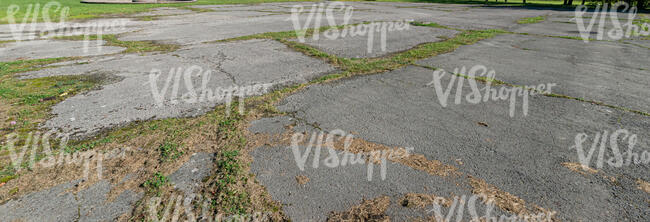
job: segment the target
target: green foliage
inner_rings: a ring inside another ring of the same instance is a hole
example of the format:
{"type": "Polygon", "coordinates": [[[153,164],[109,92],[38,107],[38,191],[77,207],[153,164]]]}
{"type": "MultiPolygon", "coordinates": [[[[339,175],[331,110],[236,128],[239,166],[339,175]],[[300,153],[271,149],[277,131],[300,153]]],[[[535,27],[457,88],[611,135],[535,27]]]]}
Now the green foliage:
{"type": "Polygon", "coordinates": [[[164,175],[159,172],[156,172],[151,179],[146,180],[143,184],[143,187],[145,187],[149,193],[156,193],[157,196],[160,196],[161,188],[166,185],[169,181],[169,179],[164,175]]]}
{"type": "Polygon", "coordinates": [[[165,142],[159,146],[158,150],[160,151],[161,159],[163,161],[165,161],[174,160],[183,155],[184,152],[182,152],[178,150],[179,146],[178,144],[171,142],[165,142]]]}
{"type": "Polygon", "coordinates": [[[217,200],[213,201],[213,206],[220,204],[223,209],[228,213],[233,214],[241,214],[246,213],[246,209],[250,204],[250,199],[247,193],[232,187],[240,181],[246,181],[247,177],[243,173],[242,167],[240,162],[237,158],[239,154],[239,150],[232,150],[230,151],[224,151],[220,153],[217,163],[217,177],[215,182],[217,194],[217,200]]]}
{"type": "Polygon", "coordinates": [[[10,130],[14,132],[25,132],[37,130],[39,123],[48,118],[49,114],[48,111],[51,106],[65,99],[78,93],[87,91],[97,86],[104,80],[104,76],[96,75],[62,76],[56,76],[31,79],[18,79],[13,77],[15,73],[39,70],[45,66],[53,63],[67,61],[75,58],[54,58],[50,59],[24,60],[9,62],[0,62],[0,104],[10,105],[5,119],[6,122],[0,123],[0,129],[12,121],[16,121],[17,124],[6,130],[10,130]]]}

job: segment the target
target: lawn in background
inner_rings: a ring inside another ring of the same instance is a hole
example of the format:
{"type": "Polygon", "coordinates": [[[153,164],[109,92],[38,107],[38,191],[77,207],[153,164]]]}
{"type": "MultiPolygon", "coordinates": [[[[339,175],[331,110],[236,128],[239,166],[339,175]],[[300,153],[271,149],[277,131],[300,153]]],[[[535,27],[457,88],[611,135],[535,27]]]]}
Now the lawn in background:
{"type": "MultiPolygon", "coordinates": [[[[30,4],[40,4],[41,9],[49,2],[58,2],[64,7],[69,7],[69,14],[66,20],[85,19],[109,16],[118,16],[147,11],[152,8],[163,7],[181,7],[191,5],[204,4],[239,4],[262,3],[276,2],[305,1],[303,0],[199,0],[193,3],[154,4],[93,4],[81,3],[80,0],[0,0],[0,24],[5,24],[9,22],[7,16],[10,5],[15,5],[20,7],[14,16],[17,23],[21,23],[25,15],[30,4]]],[[[54,22],[58,22],[61,15],[60,11],[56,12],[56,7],[52,7],[49,11],[50,17],[54,22]]],[[[41,12],[38,21],[43,21],[41,12]]],[[[27,21],[28,23],[32,21],[31,14],[27,21]]]]}
{"type": "MultiPolygon", "coordinates": [[[[112,16],[125,16],[129,14],[148,11],[153,8],[162,7],[182,7],[190,5],[229,4],[243,4],[260,3],[279,2],[306,1],[304,0],[199,0],[193,3],[154,4],[91,4],[81,3],[80,0],[0,0],[0,24],[10,23],[7,17],[9,6],[14,5],[19,6],[19,9],[14,16],[16,23],[21,23],[30,5],[40,4],[41,8],[49,2],[56,2],[60,3],[62,7],[69,7],[69,12],[67,20],[85,19],[112,16]]],[[[409,2],[461,4],[485,4],[485,1],[477,0],[377,0],[381,2],[409,2]]],[[[563,2],[562,0],[528,0],[526,6],[561,6],[563,2]]],[[[520,0],[508,1],[506,4],[504,0],[497,1],[493,0],[488,0],[487,5],[521,6],[524,1],[520,0]]],[[[53,22],[58,22],[61,15],[60,10],[56,12],[56,6],[49,10],[50,17],[53,22]]],[[[576,0],[573,5],[579,5],[582,1],[576,0]]],[[[37,21],[43,21],[41,12],[37,21]]],[[[26,21],[31,22],[31,15],[26,21]]]]}

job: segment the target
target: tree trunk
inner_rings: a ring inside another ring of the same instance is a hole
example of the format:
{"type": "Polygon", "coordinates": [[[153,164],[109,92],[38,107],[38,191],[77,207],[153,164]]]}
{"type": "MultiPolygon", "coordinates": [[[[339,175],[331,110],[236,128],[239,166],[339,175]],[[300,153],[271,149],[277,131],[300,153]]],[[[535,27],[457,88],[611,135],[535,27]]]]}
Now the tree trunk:
{"type": "Polygon", "coordinates": [[[571,5],[569,6],[573,5],[573,0],[569,0],[568,3],[568,5],[571,5]]]}
{"type": "Polygon", "coordinates": [[[582,1],[581,5],[585,5],[585,1],[587,0],[582,0],[582,1]]]}
{"type": "Polygon", "coordinates": [[[564,0],[563,5],[567,5],[567,0],[564,0]]]}

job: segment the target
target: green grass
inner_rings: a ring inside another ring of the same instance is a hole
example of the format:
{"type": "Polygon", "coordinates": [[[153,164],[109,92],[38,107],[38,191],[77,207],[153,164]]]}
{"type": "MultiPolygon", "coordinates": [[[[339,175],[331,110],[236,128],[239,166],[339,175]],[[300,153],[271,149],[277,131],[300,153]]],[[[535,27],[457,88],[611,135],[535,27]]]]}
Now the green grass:
{"type": "MultiPolygon", "coordinates": [[[[99,75],[57,76],[32,79],[18,79],[14,77],[14,73],[39,70],[42,66],[54,63],[72,60],[74,58],[55,58],[53,59],[44,59],[8,62],[0,63],[0,106],[7,107],[2,114],[4,119],[0,123],[0,137],[4,139],[4,136],[10,133],[16,133],[20,136],[18,146],[22,143],[29,132],[34,132],[39,130],[39,125],[51,116],[49,112],[51,107],[69,97],[79,93],[87,91],[99,85],[104,81],[104,77],[99,75]],[[12,126],[10,122],[17,122],[12,126]]],[[[11,163],[4,162],[0,162],[0,177],[4,180],[14,179],[17,177],[11,163]]],[[[50,144],[54,150],[58,149],[59,142],[55,141],[50,144]]],[[[4,151],[1,155],[8,155],[4,151]]]]}
{"type": "MultiPolygon", "coordinates": [[[[112,17],[123,17],[135,13],[148,11],[153,8],[164,7],[178,7],[182,8],[192,5],[221,4],[245,4],[258,3],[281,2],[288,2],[296,0],[199,0],[194,3],[155,4],[85,4],[80,2],[80,0],[56,0],[64,7],[68,7],[69,11],[67,16],[66,21],[82,19],[86,19],[111,16],[112,17]]],[[[20,24],[24,17],[27,13],[27,9],[30,4],[40,4],[41,9],[46,4],[53,0],[4,0],[0,2],[0,24],[4,24],[9,23],[7,12],[10,5],[19,5],[19,9],[14,16],[14,17],[20,24]]],[[[50,18],[53,22],[58,22],[61,17],[61,10],[57,11],[55,6],[49,10],[50,18]]],[[[38,16],[38,21],[43,21],[42,12],[38,16]]],[[[31,21],[31,17],[26,20],[31,21]]]]}
{"type": "Polygon", "coordinates": [[[476,31],[472,30],[470,31],[464,31],[451,38],[444,41],[421,44],[412,49],[384,57],[378,58],[343,58],[328,54],[318,50],[310,46],[296,42],[283,40],[283,42],[296,50],[311,56],[327,60],[335,66],[343,70],[342,76],[348,76],[360,74],[369,74],[393,70],[403,66],[411,64],[418,60],[450,52],[463,45],[469,45],[483,39],[489,38],[506,32],[499,30],[484,30],[476,31]]]}
{"type": "Polygon", "coordinates": [[[411,22],[411,25],[416,26],[422,26],[438,28],[448,29],[452,29],[451,28],[432,22],[427,23],[415,22],[411,22]]]}
{"type": "MultiPolygon", "coordinates": [[[[91,35],[87,36],[88,40],[96,40],[101,37],[102,41],[103,40],[107,42],[103,45],[110,46],[123,47],[127,49],[121,52],[124,53],[137,53],[142,54],[148,52],[171,52],[177,50],[181,46],[173,44],[166,44],[158,43],[151,41],[124,41],[118,40],[118,36],[111,34],[108,35],[91,35]]],[[[66,40],[73,40],[77,41],[86,40],[86,36],[82,35],[77,36],[66,36],[56,37],[53,39],[66,40]]]]}
{"type": "Polygon", "coordinates": [[[517,21],[518,24],[532,24],[541,22],[545,20],[545,17],[543,16],[539,16],[535,17],[531,17],[523,18],[517,21]]]}
{"type": "Polygon", "coordinates": [[[173,142],[165,142],[159,146],[158,150],[160,151],[161,161],[167,161],[174,160],[183,155],[183,152],[179,151],[179,145],[173,142]]]}
{"type": "Polygon", "coordinates": [[[161,192],[161,188],[168,184],[169,180],[166,176],[159,172],[156,172],[152,177],[152,178],[145,181],[142,186],[146,189],[148,193],[154,193],[158,196],[160,196],[161,192]]]}
{"type": "Polygon", "coordinates": [[[246,213],[246,210],[250,204],[250,200],[247,192],[241,192],[232,186],[247,180],[247,179],[242,168],[241,162],[238,158],[239,154],[239,150],[228,150],[220,153],[218,157],[216,178],[213,179],[212,188],[217,195],[217,197],[213,199],[213,206],[218,206],[228,214],[241,214],[246,213]]]}
{"type": "Polygon", "coordinates": [[[8,43],[15,42],[15,40],[0,40],[0,46],[1,48],[4,44],[8,43]]]}
{"type": "Polygon", "coordinates": [[[11,132],[25,132],[37,129],[37,125],[48,117],[48,112],[50,107],[66,98],[81,92],[86,91],[98,85],[102,80],[102,76],[92,75],[68,76],[57,76],[33,79],[18,79],[13,77],[13,73],[38,70],[43,66],[52,63],[71,60],[73,58],[57,58],[55,59],[45,59],[22,61],[0,63],[0,103],[11,107],[6,114],[7,118],[5,123],[0,123],[0,135],[11,132]],[[8,125],[12,121],[16,121],[17,125],[8,125]]]}

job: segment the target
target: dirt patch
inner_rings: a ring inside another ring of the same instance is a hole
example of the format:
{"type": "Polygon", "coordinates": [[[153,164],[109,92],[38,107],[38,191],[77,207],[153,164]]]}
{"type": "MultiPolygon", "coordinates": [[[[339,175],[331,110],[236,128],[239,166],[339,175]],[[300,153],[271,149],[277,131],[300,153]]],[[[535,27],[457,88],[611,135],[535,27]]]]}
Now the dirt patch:
{"type": "Polygon", "coordinates": [[[649,194],[650,194],[650,183],[647,182],[640,179],[637,180],[638,188],[641,190],[649,194]]]}
{"type": "Polygon", "coordinates": [[[431,207],[435,203],[436,203],[448,208],[451,206],[452,202],[449,198],[439,197],[433,194],[425,194],[411,193],[407,193],[400,201],[401,205],[405,207],[423,209],[427,207],[431,207]]]}
{"type": "Polygon", "coordinates": [[[563,166],[575,172],[579,173],[583,175],[593,174],[598,173],[598,170],[596,170],[582,164],[573,162],[566,162],[561,164],[563,165],[563,166]]]}
{"type": "Polygon", "coordinates": [[[327,221],[374,221],[389,222],[390,220],[389,216],[386,215],[385,212],[390,204],[390,198],[386,196],[382,196],[371,200],[366,200],[364,199],[362,203],[356,206],[351,207],[348,211],[342,212],[330,212],[327,221]]]}
{"type": "Polygon", "coordinates": [[[303,175],[298,175],[300,176],[296,176],[296,180],[298,184],[303,185],[309,182],[310,179],[307,177],[303,175]]]}

